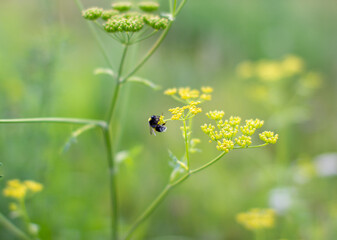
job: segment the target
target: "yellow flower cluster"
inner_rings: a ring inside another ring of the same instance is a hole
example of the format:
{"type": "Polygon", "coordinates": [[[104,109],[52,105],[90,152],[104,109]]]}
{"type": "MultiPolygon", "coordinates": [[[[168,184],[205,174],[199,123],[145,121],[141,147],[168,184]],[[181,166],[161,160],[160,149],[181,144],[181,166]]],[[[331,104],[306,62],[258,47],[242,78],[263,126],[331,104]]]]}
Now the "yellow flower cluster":
{"type": "Polygon", "coordinates": [[[279,61],[261,60],[255,63],[253,62],[245,61],[238,65],[237,70],[238,75],[243,78],[247,78],[256,77],[263,81],[268,82],[278,81],[279,80],[286,77],[290,77],[300,73],[304,70],[304,63],[302,59],[296,56],[292,55],[287,55],[284,59],[279,61]]]}
{"type": "Polygon", "coordinates": [[[217,141],[217,148],[219,151],[223,151],[227,153],[234,148],[234,144],[233,141],[225,139],[223,139],[221,143],[221,141],[217,141]]]}
{"type": "Polygon", "coordinates": [[[250,136],[254,134],[256,130],[257,129],[262,127],[264,123],[265,122],[258,119],[254,120],[250,119],[251,120],[246,120],[246,125],[240,127],[240,129],[243,134],[243,135],[250,136]]]}
{"type": "Polygon", "coordinates": [[[269,131],[265,131],[265,132],[259,134],[260,139],[266,143],[276,144],[275,143],[277,142],[278,138],[278,134],[275,135],[274,132],[269,131]]]}
{"type": "Polygon", "coordinates": [[[272,209],[251,209],[250,211],[242,213],[240,213],[236,216],[237,222],[241,224],[246,228],[250,230],[254,230],[270,228],[274,227],[275,223],[275,211],[272,209]]]}
{"type": "MultiPolygon", "coordinates": [[[[210,142],[215,141],[217,142],[217,149],[220,151],[225,151],[226,153],[233,149],[236,145],[242,148],[248,147],[252,144],[252,140],[251,136],[255,133],[256,129],[261,128],[265,122],[258,119],[250,119],[245,121],[245,125],[240,126],[241,118],[232,116],[227,120],[223,120],[224,112],[222,111],[211,111],[206,114],[208,117],[216,122],[216,126],[209,124],[205,124],[201,126],[202,131],[209,136],[210,142]],[[237,137],[236,137],[240,128],[242,135],[237,137]]],[[[265,132],[259,135],[261,139],[267,143],[276,143],[278,135],[271,135],[271,132],[265,132]]]]}
{"type": "Polygon", "coordinates": [[[250,136],[247,136],[243,135],[235,139],[235,141],[237,144],[238,145],[242,147],[250,146],[252,144],[252,140],[250,136]]]}
{"type": "Polygon", "coordinates": [[[34,181],[29,180],[22,182],[21,181],[17,179],[14,179],[9,181],[8,180],[6,188],[3,191],[4,196],[14,198],[19,200],[24,198],[28,192],[34,193],[39,192],[43,189],[43,185],[34,181]]]}
{"type": "Polygon", "coordinates": [[[185,118],[191,117],[194,116],[199,113],[203,111],[202,110],[200,107],[196,107],[202,102],[200,101],[191,101],[190,104],[182,107],[178,107],[169,109],[172,115],[171,120],[182,120],[185,118]],[[185,110],[188,110],[187,114],[185,114],[185,110]]]}
{"type": "Polygon", "coordinates": [[[211,100],[211,93],[213,92],[213,88],[209,87],[201,87],[201,90],[193,89],[192,89],[189,87],[183,87],[178,89],[176,88],[172,88],[168,89],[165,91],[164,92],[165,95],[170,95],[174,97],[184,101],[188,103],[191,101],[203,101],[201,100],[207,101],[211,100]]]}

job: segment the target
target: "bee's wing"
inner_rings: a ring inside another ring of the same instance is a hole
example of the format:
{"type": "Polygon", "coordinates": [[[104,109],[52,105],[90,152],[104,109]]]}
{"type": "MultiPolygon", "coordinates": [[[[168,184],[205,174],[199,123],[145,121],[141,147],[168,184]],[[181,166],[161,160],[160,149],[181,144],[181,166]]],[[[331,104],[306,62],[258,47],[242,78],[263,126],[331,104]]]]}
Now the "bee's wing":
{"type": "Polygon", "coordinates": [[[153,134],[156,136],[154,129],[150,126],[149,125],[150,131],[151,136],[153,134]]]}

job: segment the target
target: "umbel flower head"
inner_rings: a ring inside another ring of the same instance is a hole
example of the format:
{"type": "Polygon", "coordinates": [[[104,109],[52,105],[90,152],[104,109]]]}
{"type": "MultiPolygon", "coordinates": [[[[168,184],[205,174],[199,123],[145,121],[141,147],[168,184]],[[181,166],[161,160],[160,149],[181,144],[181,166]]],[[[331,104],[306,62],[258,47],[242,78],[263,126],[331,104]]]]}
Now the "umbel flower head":
{"type": "Polygon", "coordinates": [[[39,192],[43,189],[43,185],[34,181],[29,180],[22,182],[21,181],[17,179],[14,179],[9,181],[8,180],[6,188],[3,191],[4,196],[17,199],[20,200],[20,199],[24,199],[27,193],[35,193],[39,192]]]}
{"type": "Polygon", "coordinates": [[[275,221],[275,211],[272,209],[259,209],[255,208],[247,212],[237,214],[236,218],[237,222],[241,224],[246,228],[249,230],[254,230],[265,229],[274,227],[275,221]]]}
{"type": "MultiPolygon", "coordinates": [[[[216,142],[217,144],[216,148],[220,151],[223,151],[227,153],[231,150],[235,148],[245,148],[249,147],[252,143],[252,136],[255,132],[255,131],[263,126],[264,122],[258,119],[253,120],[253,119],[246,120],[244,125],[240,125],[241,123],[241,118],[232,116],[228,119],[224,120],[223,119],[225,113],[223,111],[219,111],[211,111],[206,114],[208,118],[215,121],[215,125],[209,124],[205,124],[201,126],[202,131],[209,136],[211,142],[216,142]]],[[[275,144],[278,138],[278,134],[275,135],[273,132],[267,131],[260,134],[260,139],[265,142],[264,146],[265,145],[270,143],[275,144]]]]}
{"type": "Polygon", "coordinates": [[[91,20],[95,20],[101,17],[102,13],[103,13],[103,9],[95,7],[91,8],[90,8],[86,10],[82,11],[82,16],[86,19],[91,20]]]}
{"type": "Polygon", "coordinates": [[[192,89],[189,87],[183,87],[179,88],[172,88],[165,90],[163,94],[171,96],[178,101],[188,103],[192,101],[202,101],[200,102],[206,101],[210,101],[212,96],[211,95],[212,91],[213,93],[213,88],[209,87],[201,87],[201,90],[196,89],[192,89]]]}
{"type": "Polygon", "coordinates": [[[145,2],[140,2],[138,5],[139,9],[140,9],[145,12],[151,12],[155,11],[159,8],[159,4],[157,2],[147,1],[143,1],[145,2]]]}
{"type": "Polygon", "coordinates": [[[117,2],[112,4],[112,8],[116,10],[121,12],[125,12],[131,9],[132,5],[132,4],[133,3],[129,2],[123,1],[125,2],[117,2]]]}

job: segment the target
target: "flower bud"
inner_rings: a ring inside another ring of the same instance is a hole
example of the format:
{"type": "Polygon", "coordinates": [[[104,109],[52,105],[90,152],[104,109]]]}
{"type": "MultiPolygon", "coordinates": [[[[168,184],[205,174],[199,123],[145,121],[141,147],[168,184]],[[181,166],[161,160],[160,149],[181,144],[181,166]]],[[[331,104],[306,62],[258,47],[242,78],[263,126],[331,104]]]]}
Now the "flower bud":
{"type": "Polygon", "coordinates": [[[138,5],[138,6],[142,11],[147,12],[151,12],[155,11],[159,8],[159,4],[155,2],[147,1],[145,2],[140,2],[138,5]]]}
{"type": "Polygon", "coordinates": [[[90,8],[86,10],[82,11],[82,15],[85,19],[90,20],[95,20],[97,19],[102,15],[103,9],[94,7],[95,8],[90,8]]]}
{"type": "Polygon", "coordinates": [[[131,9],[132,5],[132,3],[130,2],[116,2],[118,3],[113,3],[112,6],[112,8],[116,10],[121,12],[125,12],[131,9]]]}

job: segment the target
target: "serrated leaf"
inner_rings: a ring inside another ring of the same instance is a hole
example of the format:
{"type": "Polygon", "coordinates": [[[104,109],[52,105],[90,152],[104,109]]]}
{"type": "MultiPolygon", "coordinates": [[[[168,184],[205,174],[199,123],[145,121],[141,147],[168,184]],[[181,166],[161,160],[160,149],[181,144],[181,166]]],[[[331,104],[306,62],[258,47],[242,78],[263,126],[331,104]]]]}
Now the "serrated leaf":
{"type": "Polygon", "coordinates": [[[135,76],[133,77],[131,77],[126,81],[131,82],[140,83],[145,85],[146,86],[147,86],[155,90],[160,90],[161,88],[161,86],[155,84],[151,81],[147,79],[142,78],[135,76]]]}
{"type": "Polygon", "coordinates": [[[63,153],[67,152],[72,145],[76,143],[77,143],[77,138],[83,133],[87,131],[96,127],[97,126],[93,124],[89,124],[80,128],[73,132],[64,145],[61,150],[61,153],[63,153]]]}
{"type": "Polygon", "coordinates": [[[112,69],[108,68],[96,68],[94,71],[95,76],[96,75],[100,75],[103,74],[108,75],[112,77],[116,76],[115,75],[112,69]]]}

